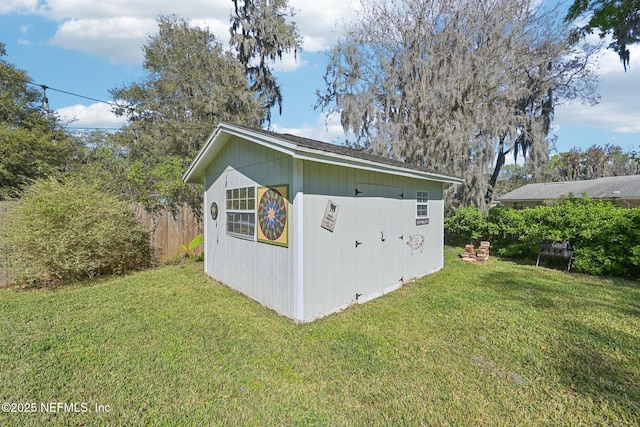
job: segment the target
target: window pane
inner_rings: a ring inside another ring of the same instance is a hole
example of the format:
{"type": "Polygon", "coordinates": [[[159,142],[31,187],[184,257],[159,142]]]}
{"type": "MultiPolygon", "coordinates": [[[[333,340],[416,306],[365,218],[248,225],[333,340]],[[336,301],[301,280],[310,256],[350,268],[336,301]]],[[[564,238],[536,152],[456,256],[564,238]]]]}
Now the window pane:
{"type": "Polygon", "coordinates": [[[232,212],[227,212],[227,232],[235,234],[240,234],[253,237],[255,233],[255,187],[241,188],[226,190],[227,200],[226,202],[227,210],[232,212]]]}
{"type": "Polygon", "coordinates": [[[421,217],[425,217],[428,216],[428,206],[426,205],[418,205],[417,208],[417,216],[421,217]]]}

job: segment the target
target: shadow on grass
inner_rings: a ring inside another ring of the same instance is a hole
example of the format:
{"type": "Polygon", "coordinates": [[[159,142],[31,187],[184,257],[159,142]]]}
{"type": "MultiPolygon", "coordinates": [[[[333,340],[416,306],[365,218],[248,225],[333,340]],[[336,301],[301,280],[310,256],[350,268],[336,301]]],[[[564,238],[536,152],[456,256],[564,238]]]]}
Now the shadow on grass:
{"type": "Polygon", "coordinates": [[[519,302],[525,305],[537,308],[548,309],[556,308],[560,302],[565,300],[570,296],[570,292],[563,287],[554,286],[557,284],[546,280],[542,280],[532,275],[530,280],[527,276],[519,275],[511,275],[496,271],[488,273],[483,279],[485,286],[488,286],[499,295],[510,300],[519,302]]]}
{"type": "Polygon", "coordinates": [[[495,271],[488,273],[483,280],[485,285],[489,286],[500,295],[514,301],[518,301],[526,305],[537,308],[548,309],[559,307],[571,310],[582,308],[599,308],[623,315],[640,317],[640,284],[636,285],[634,281],[617,278],[596,278],[588,276],[554,272],[540,267],[531,269],[531,275],[511,274],[495,271]]]}
{"type": "Polygon", "coordinates": [[[565,344],[555,346],[552,359],[554,370],[566,387],[580,394],[590,396],[595,402],[604,403],[608,405],[614,404],[627,409],[629,414],[640,414],[640,373],[637,356],[639,351],[636,338],[622,331],[610,329],[606,330],[597,330],[581,322],[575,320],[565,322],[564,330],[559,342],[565,344]]]}
{"type": "Polygon", "coordinates": [[[497,271],[488,272],[483,280],[499,298],[516,303],[515,311],[519,305],[523,311],[532,310],[542,312],[535,316],[541,323],[539,330],[543,330],[548,342],[553,343],[550,347],[549,370],[570,393],[577,393],[591,397],[595,403],[626,408],[626,413],[640,414],[640,342],[636,336],[629,333],[640,318],[640,289],[631,282],[618,279],[595,280],[588,277],[578,277],[541,270],[539,275],[513,274],[497,271]]]}
{"type": "MultiPolygon", "coordinates": [[[[550,269],[555,270],[561,272],[567,272],[567,261],[561,258],[547,257],[541,257],[539,264],[539,268],[550,269]]],[[[537,256],[532,255],[530,256],[522,257],[518,257],[500,256],[501,261],[523,266],[536,267],[537,260],[537,256]]]]}

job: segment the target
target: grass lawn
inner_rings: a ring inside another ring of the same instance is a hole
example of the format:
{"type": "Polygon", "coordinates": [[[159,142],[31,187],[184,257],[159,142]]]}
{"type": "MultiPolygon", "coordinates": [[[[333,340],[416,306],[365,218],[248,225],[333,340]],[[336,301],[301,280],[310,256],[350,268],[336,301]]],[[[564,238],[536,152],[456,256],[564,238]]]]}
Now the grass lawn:
{"type": "Polygon", "coordinates": [[[127,276],[51,290],[0,290],[0,403],[15,403],[14,410],[36,410],[29,413],[0,412],[0,425],[15,426],[44,425],[327,425],[334,426],[413,425],[640,425],[640,282],[591,277],[495,259],[488,265],[467,265],[456,258],[461,249],[447,248],[445,269],[392,293],[310,324],[296,324],[225,287],[205,278],[200,263],[167,266],[127,276]]]}

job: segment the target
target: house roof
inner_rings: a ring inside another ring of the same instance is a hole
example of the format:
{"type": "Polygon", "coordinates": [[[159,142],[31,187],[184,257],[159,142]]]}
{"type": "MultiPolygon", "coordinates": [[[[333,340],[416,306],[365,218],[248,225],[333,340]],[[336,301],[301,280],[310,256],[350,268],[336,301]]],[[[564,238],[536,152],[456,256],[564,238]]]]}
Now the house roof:
{"type": "Polygon", "coordinates": [[[460,184],[465,181],[461,178],[437,172],[426,168],[368,153],[363,151],[288,134],[281,134],[269,131],[227,123],[221,123],[211,135],[196,156],[184,175],[183,180],[190,183],[198,183],[202,182],[207,167],[232,137],[239,137],[290,155],[294,158],[367,170],[382,172],[391,174],[456,184],[460,184]]]}
{"type": "Polygon", "coordinates": [[[625,176],[607,177],[589,180],[529,184],[512,191],[497,199],[499,201],[540,201],[559,198],[571,194],[579,198],[585,192],[588,197],[598,199],[623,199],[627,200],[640,199],[640,175],[633,175],[631,176],[625,176]]]}

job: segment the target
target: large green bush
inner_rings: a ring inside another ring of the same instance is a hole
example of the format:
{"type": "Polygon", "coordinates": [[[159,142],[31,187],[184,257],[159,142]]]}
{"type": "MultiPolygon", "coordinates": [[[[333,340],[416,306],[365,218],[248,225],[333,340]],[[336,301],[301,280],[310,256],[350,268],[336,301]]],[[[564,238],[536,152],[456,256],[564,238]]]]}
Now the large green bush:
{"type": "Polygon", "coordinates": [[[472,242],[477,242],[487,238],[488,234],[488,222],[486,216],[475,207],[461,207],[450,212],[444,219],[445,239],[448,244],[464,244],[472,242]]]}
{"type": "Polygon", "coordinates": [[[536,256],[541,240],[569,241],[575,249],[575,259],[573,265],[576,270],[599,275],[631,275],[636,276],[640,274],[640,209],[629,209],[619,208],[610,202],[585,198],[568,197],[559,201],[552,206],[539,206],[533,209],[517,210],[502,208],[492,208],[487,217],[479,218],[482,214],[474,208],[465,208],[454,211],[444,220],[448,241],[453,243],[464,242],[475,243],[482,239],[492,241],[492,247],[498,254],[514,257],[536,256]]]}
{"type": "Polygon", "coordinates": [[[152,261],[148,235],[132,214],[129,204],[113,194],[103,191],[100,184],[69,177],[60,180],[51,178],[36,181],[24,194],[20,200],[11,204],[5,213],[3,220],[4,248],[9,255],[10,268],[16,278],[22,281],[62,281],[105,274],[120,273],[148,265],[152,261]]]}

